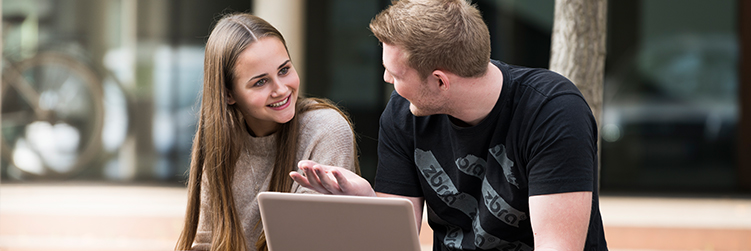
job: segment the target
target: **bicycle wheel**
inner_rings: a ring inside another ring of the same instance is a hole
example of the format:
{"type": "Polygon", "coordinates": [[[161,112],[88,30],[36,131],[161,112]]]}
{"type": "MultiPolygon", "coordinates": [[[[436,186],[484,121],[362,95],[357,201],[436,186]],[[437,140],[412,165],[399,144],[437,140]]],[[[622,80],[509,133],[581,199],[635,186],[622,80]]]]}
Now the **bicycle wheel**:
{"type": "Polygon", "coordinates": [[[103,119],[103,93],[101,83],[95,72],[84,63],[64,54],[47,52],[39,54],[21,62],[14,67],[3,68],[2,113],[2,147],[3,157],[20,172],[16,178],[44,177],[49,178],[69,176],[80,170],[92,161],[100,148],[103,119]]]}

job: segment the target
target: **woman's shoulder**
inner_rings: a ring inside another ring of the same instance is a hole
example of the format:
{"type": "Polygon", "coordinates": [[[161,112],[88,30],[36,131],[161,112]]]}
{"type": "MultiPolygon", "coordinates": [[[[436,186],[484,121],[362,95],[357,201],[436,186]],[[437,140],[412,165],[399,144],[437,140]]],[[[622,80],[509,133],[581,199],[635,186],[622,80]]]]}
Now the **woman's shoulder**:
{"type": "Polygon", "coordinates": [[[303,134],[335,133],[339,131],[351,131],[351,126],[347,120],[341,112],[333,108],[319,108],[300,113],[300,129],[303,134]]]}
{"type": "Polygon", "coordinates": [[[301,121],[307,122],[309,123],[314,122],[323,123],[327,122],[331,120],[335,120],[344,119],[340,112],[332,108],[319,108],[304,112],[300,114],[301,118],[300,117],[301,121]]]}
{"type": "Polygon", "coordinates": [[[303,100],[300,104],[307,106],[306,111],[299,114],[300,118],[299,117],[300,129],[303,131],[313,131],[340,130],[344,129],[351,130],[351,126],[346,116],[338,107],[327,100],[323,99],[308,98],[303,100]]]}

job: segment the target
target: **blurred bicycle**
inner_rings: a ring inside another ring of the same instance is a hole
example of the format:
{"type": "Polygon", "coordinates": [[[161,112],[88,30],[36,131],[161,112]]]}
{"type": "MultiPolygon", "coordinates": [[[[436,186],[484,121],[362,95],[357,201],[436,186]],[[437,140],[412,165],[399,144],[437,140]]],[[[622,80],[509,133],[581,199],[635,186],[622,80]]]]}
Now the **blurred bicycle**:
{"type": "Polygon", "coordinates": [[[16,167],[27,176],[57,177],[73,173],[92,161],[101,146],[101,134],[103,127],[104,110],[102,84],[94,71],[82,62],[64,54],[50,52],[41,53],[17,63],[3,60],[2,83],[2,157],[7,163],[16,167]]]}
{"type": "MultiPolygon", "coordinates": [[[[38,47],[34,54],[21,53],[5,48],[2,60],[2,85],[0,91],[2,126],[0,145],[2,154],[2,163],[3,177],[17,180],[38,179],[54,179],[69,178],[91,167],[102,165],[116,156],[118,150],[128,133],[128,98],[116,77],[105,68],[97,70],[89,60],[89,55],[74,41],[56,41],[56,46],[38,47]]],[[[8,31],[21,26],[28,16],[20,15],[3,15],[3,38],[8,31]]]]}

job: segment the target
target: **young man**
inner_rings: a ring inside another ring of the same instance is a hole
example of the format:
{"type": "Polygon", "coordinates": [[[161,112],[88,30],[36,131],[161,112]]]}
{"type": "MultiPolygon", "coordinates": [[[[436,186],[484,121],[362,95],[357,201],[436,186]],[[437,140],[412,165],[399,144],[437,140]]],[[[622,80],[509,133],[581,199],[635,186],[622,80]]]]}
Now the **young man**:
{"type": "Polygon", "coordinates": [[[422,217],[423,204],[427,205],[429,223],[434,232],[434,250],[607,250],[599,208],[597,189],[597,126],[589,108],[579,91],[568,79],[547,70],[524,68],[490,60],[490,42],[487,27],[481,18],[479,11],[464,0],[400,0],[371,20],[370,29],[383,44],[384,81],[394,84],[395,90],[381,117],[379,137],[379,161],[374,191],[366,180],[341,168],[321,165],[310,161],[300,161],[299,166],[302,173],[290,173],[291,177],[299,183],[323,193],[371,196],[394,196],[410,199],[414,204],[418,227],[422,217]]]}

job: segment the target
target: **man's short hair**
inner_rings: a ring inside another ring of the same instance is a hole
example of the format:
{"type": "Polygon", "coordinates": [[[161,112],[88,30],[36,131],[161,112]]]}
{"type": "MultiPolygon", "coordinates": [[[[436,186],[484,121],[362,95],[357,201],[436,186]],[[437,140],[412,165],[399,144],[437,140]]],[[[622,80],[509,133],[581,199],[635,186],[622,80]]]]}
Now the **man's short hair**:
{"type": "Polygon", "coordinates": [[[407,53],[407,64],[416,70],[423,79],[430,75],[434,70],[445,70],[463,77],[479,77],[485,74],[490,58],[490,38],[487,26],[484,22],[478,9],[466,0],[400,0],[392,3],[392,5],[374,17],[370,23],[370,28],[374,35],[383,43],[396,46],[402,48],[407,53]]]}

